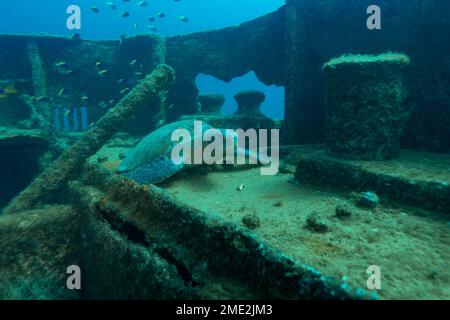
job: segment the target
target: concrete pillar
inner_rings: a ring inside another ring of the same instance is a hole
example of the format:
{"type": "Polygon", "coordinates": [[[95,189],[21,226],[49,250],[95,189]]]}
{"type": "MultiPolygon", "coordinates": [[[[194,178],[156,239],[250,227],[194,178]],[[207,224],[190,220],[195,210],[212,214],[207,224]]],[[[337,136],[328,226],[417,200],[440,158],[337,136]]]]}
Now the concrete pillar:
{"type": "Polygon", "coordinates": [[[328,151],[333,155],[351,159],[374,160],[384,160],[394,157],[400,146],[399,142],[407,115],[404,104],[407,93],[403,83],[402,70],[409,64],[410,60],[406,55],[389,53],[376,56],[366,55],[345,55],[332,60],[325,64],[323,68],[327,79],[327,141],[328,151]]]}

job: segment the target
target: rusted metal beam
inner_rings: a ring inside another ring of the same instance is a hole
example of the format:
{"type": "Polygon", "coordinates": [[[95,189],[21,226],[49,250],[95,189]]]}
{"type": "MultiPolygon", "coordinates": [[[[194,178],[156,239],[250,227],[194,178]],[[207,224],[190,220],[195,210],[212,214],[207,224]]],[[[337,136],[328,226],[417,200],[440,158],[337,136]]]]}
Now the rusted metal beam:
{"type": "Polygon", "coordinates": [[[51,165],[39,176],[19,195],[14,199],[8,207],[4,210],[4,214],[9,214],[33,208],[41,203],[45,203],[51,196],[56,191],[77,173],[80,173],[87,158],[95,154],[103,145],[108,140],[135,114],[139,107],[144,106],[152,99],[158,96],[160,93],[169,89],[175,80],[175,74],[172,68],[166,65],[159,65],[156,69],[141,82],[113,108],[93,127],[78,141],[68,149],[51,165]]]}

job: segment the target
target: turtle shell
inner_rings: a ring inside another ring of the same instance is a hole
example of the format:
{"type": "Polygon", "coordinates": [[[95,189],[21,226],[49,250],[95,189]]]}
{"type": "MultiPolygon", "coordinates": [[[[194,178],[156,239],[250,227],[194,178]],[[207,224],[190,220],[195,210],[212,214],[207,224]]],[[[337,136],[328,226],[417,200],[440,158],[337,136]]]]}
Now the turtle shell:
{"type": "MultiPolygon", "coordinates": [[[[140,141],[135,148],[133,148],[119,166],[119,172],[127,176],[140,183],[154,183],[163,181],[176,173],[183,168],[183,164],[174,164],[171,159],[171,154],[172,150],[179,142],[171,140],[173,132],[178,129],[184,129],[190,132],[191,139],[194,139],[194,120],[185,120],[168,124],[154,131],[140,141]]],[[[205,123],[201,123],[203,132],[212,127],[205,123]]],[[[187,143],[192,143],[192,141],[187,141],[187,143]]]]}

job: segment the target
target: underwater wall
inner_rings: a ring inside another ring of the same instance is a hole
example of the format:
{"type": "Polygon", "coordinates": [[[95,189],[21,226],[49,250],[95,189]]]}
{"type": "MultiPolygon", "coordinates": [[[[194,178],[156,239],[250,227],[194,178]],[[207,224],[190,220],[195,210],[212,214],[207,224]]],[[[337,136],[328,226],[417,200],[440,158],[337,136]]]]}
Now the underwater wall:
{"type": "Polygon", "coordinates": [[[286,22],[289,26],[285,46],[289,54],[286,61],[287,74],[286,83],[286,120],[284,133],[285,141],[293,143],[309,143],[322,142],[325,136],[324,77],[321,71],[322,65],[332,58],[345,54],[376,54],[390,51],[406,53],[411,59],[411,67],[407,70],[406,83],[410,95],[405,105],[412,114],[402,141],[405,147],[444,152],[450,151],[450,63],[447,53],[450,49],[449,35],[450,23],[448,16],[450,2],[444,0],[430,1],[413,0],[407,2],[383,0],[377,1],[377,5],[382,8],[382,29],[371,31],[366,28],[366,18],[363,14],[374,1],[364,0],[330,1],[303,0],[287,0],[286,22]]]}
{"type": "MultiPolygon", "coordinates": [[[[391,51],[407,54],[411,59],[411,65],[405,72],[405,85],[409,95],[404,104],[410,115],[402,141],[403,147],[441,152],[450,152],[450,57],[446,54],[450,49],[450,22],[446,17],[450,9],[450,3],[445,0],[426,1],[414,0],[406,2],[381,0],[377,3],[383,10],[381,30],[369,30],[366,26],[366,9],[372,2],[368,0],[331,1],[327,0],[288,0],[285,5],[275,12],[235,27],[163,39],[153,36],[124,37],[121,41],[91,41],[43,36],[1,36],[0,41],[1,79],[23,81],[23,92],[32,96],[32,69],[28,43],[33,40],[39,48],[46,79],[48,95],[58,97],[49,104],[53,107],[68,106],[94,106],[88,110],[88,125],[94,122],[145,74],[149,73],[157,63],[165,61],[175,69],[177,78],[174,88],[170,93],[164,111],[156,104],[147,108],[154,117],[149,119],[148,113],[137,116],[134,125],[128,126],[132,134],[143,134],[151,130],[158,121],[174,121],[181,115],[193,114],[198,110],[196,76],[201,73],[214,76],[224,81],[229,81],[250,71],[254,71],[260,80],[269,85],[285,86],[286,93],[285,118],[281,133],[284,144],[321,143],[325,141],[325,102],[326,84],[322,66],[332,58],[345,54],[377,54],[391,51]],[[136,59],[140,65],[132,65],[136,59]]],[[[23,101],[17,101],[17,109],[23,108],[23,101]]],[[[69,112],[62,108],[61,113],[69,112]]]]}
{"type": "MultiPolygon", "coordinates": [[[[164,62],[165,53],[159,49],[164,39],[156,36],[139,36],[119,41],[85,41],[76,37],[70,38],[47,36],[0,35],[0,59],[6,63],[0,64],[0,79],[16,85],[19,94],[6,100],[0,100],[0,104],[7,103],[10,110],[26,104],[32,109],[43,110],[38,104],[44,102],[48,104],[50,109],[55,111],[55,115],[47,114],[43,117],[55,127],[67,131],[81,131],[83,121],[87,121],[88,126],[96,121],[160,63],[164,62]],[[81,115],[83,108],[87,108],[88,119],[74,119],[73,114],[81,115]]],[[[138,115],[136,122],[128,126],[134,134],[144,134],[153,128],[150,121],[138,121],[143,118],[138,115]]],[[[4,125],[30,129],[43,128],[43,123],[17,123],[12,122],[4,125]]],[[[156,105],[150,105],[143,111],[156,111],[156,105]]]]}
{"type": "MultiPolygon", "coordinates": [[[[4,206],[21,190],[30,183],[37,173],[53,160],[67,146],[61,135],[67,134],[69,140],[77,139],[78,135],[92,126],[159,64],[165,62],[164,39],[156,36],[139,36],[119,41],[85,41],[77,37],[67,38],[44,35],[0,35],[0,85],[13,87],[15,94],[0,96],[0,151],[3,165],[15,170],[2,173],[0,177],[0,207],[4,206]],[[18,172],[22,172],[20,179],[16,177],[18,172]],[[56,139],[56,132],[60,139],[56,139]]],[[[148,102],[125,127],[129,134],[142,135],[154,129],[160,106],[160,99],[156,98],[148,102]]]]}
{"type": "Polygon", "coordinates": [[[198,93],[195,83],[195,78],[201,73],[213,76],[223,81],[228,82],[253,70],[259,79],[267,85],[284,85],[283,49],[284,19],[284,6],[277,11],[241,25],[240,26],[182,36],[171,37],[167,39],[167,63],[176,69],[177,81],[169,99],[176,105],[183,105],[183,110],[178,110],[179,114],[173,116],[178,116],[187,112],[194,112],[198,93]]]}
{"type": "Polygon", "coordinates": [[[210,74],[226,82],[253,69],[260,80],[267,84],[285,85],[286,89],[286,115],[282,135],[285,143],[293,144],[306,143],[322,143],[325,138],[325,85],[322,67],[331,58],[346,54],[377,54],[391,51],[404,53],[411,57],[412,65],[407,71],[406,84],[410,95],[405,104],[411,115],[403,141],[405,147],[444,152],[450,151],[450,62],[445,53],[450,50],[449,34],[450,22],[446,16],[450,9],[450,3],[444,0],[432,1],[412,1],[404,2],[383,0],[377,3],[383,10],[382,30],[367,30],[365,12],[372,2],[367,0],[330,1],[326,0],[288,0],[285,6],[273,13],[237,27],[176,37],[168,38],[168,61],[178,72],[178,90],[173,101],[183,104],[187,110],[192,111],[197,91],[194,85],[194,78],[199,73],[210,74]]]}

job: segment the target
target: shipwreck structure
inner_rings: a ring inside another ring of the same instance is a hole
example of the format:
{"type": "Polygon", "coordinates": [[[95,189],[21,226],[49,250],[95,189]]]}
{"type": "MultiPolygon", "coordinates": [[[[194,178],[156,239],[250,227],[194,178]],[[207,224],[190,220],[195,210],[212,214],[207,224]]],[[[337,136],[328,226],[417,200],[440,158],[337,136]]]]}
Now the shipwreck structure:
{"type": "Polygon", "coordinates": [[[0,181],[2,215],[0,221],[0,297],[39,298],[226,298],[350,299],[367,298],[366,294],[295,260],[268,245],[248,230],[225,221],[219,217],[193,208],[174,199],[155,186],[140,186],[87,160],[123,128],[130,135],[141,136],[161,125],[182,118],[199,117],[217,127],[274,128],[280,124],[259,115],[245,113],[224,117],[217,112],[221,105],[221,98],[207,112],[199,113],[198,90],[195,85],[195,77],[201,72],[227,81],[253,70],[264,84],[284,86],[286,90],[285,120],[281,124],[282,144],[281,153],[286,163],[296,166],[295,179],[317,185],[331,183],[334,187],[354,191],[373,190],[388,199],[434,212],[450,209],[450,188],[447,182],[397,176],[391,171],[333,157],[323,151],[327,128],[327,87],[323,67],[330,59],[346,54],[374,55],[391,51],[404,53],[410,57],[411,65],[404,70],[401,103],[408,115],[403,131],[396,136],[396,151],[407,148],[421,159],[422,151],[440,152],[445,164],[450,148],[450,60],[441,53],[450,51],[448,37],[450,4],[447,0],[397,2],[379,0],[385,18],[382,30],[367,30],[365,12],[371,2],[367,0],[331,1],[287,0],[285,5],[275,12],[236,27],[167,38],[149,35],[124,38],[119,41],[89,41],[74,37],[0,35],[0,82],[15,84],[18,93],[0,101],[0,162],[3,168],[0,181]],[[66,121],[75,121],[70,111],[74,106],[87,108],[89,112],[87,132],[56,132],[54,109],[67,108],[66,121]],[[79,292],[65,290],[66,267],[75,264],[86,270],[85,291],[79,292]],[[317,144],[312,153],[299,146],[317,144]]]}

